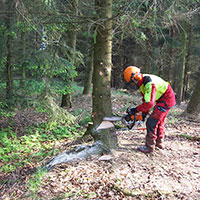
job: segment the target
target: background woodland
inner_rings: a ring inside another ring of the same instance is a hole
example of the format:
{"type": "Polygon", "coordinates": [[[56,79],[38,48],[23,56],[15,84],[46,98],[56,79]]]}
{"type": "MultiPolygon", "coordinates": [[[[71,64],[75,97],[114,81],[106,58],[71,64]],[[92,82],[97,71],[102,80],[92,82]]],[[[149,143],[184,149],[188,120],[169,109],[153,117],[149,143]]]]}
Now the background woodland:
{"type": "MultiPolygon", "coordinates": [[[[28,1],[16,0],[11,2],[1,0],[1,27],[0,31],[1,37],[0,69],[1,77],[1,103],[3,107],[7,104],[12,105],[23,104],[28,101],[27,96],[30,89],[32,93],[34,89],[37,95],[42,93],[47,84],[53,85],[55,93],[62,95],[60,106],[68,106],[66,99],[71,92],[71,84],[74,81],[83,86],[86,94],[90,92],[93,63],[93,46],[96,41],[97,31],[97,26],[103,21],[105,16],[98,16],[95,6],[94,1],[86,1],[44,0],[28,1]]],[[[113,1],[112,6],[113,13],[112,18],[112,66],[111,87],[116,88],[124,88],[121,75],[124,68],[130,65],[135,65],[141,67],[143,73],[155,73],[171,83],[176,93],[178,105],[181,101],[190,100],[199,76],[199,0],[187,1],[169,1],[145,0],[143,1],[113,1]]]]}
{"type": "MultiPolygon", "coordinates": [[[[127,107],[137,105],[139,101],[138,93],[134,90],[125,86],[122,76],[124,70],[127,66],[134,65],[141,68],[142,73],[155,74],[170,82],[176,94],[177,105],[184,109],[182,115],[194,123],[191,135],[187,124],[183,123],[176,117],[170,116],[168,120],[181,133],[188,133],[183,137],[195,142],[199,141],[198,123],[200,118],[200,50],[200,0],[93,0],[0,0],[0,114],[0,180],[2,192],[2,196],[16,200],[20,195],[30,195],[34,200],[44,172],[39,170],[34,176],[28,176],[36,172],[36,168],[62,150],[74,145],[79,139],[90,133],[95,141],[103,141],[108,149],[115,147],[117,141],[110,131],[96,135],[87,124],[92,122],[94,126],[99,126],[104,116],[124,113],[127,107]],[[24,188],[12,191],[15,185],[14,181],[19,181],[24,188]],[[187,130],[182,131],[187,125],[187,130]]],[[[196,142],[191,151],[196,155],[196,142]]],[[[197,181],[194,177],[194,186],[197,181]]],[[[192,157],[187,153],[187,158],[192,157]]]]}

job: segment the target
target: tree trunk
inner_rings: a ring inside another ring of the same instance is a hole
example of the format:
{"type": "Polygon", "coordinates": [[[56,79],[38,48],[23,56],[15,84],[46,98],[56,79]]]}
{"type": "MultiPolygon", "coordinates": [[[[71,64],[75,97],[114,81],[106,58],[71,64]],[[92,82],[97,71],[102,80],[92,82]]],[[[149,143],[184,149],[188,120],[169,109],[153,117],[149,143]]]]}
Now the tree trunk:
{"type": "Polygon", "coordinates": [[[10,99],[12,97],[13,93],[13,73],[12,58],[12,40],[13,40],[12,36],[8,36],[7,39],[6,46],[7,44],[7,59],[6,66],[7,80],[6,91],[6,95],[7,99],[10,99]]]}
{"type": "Polygon", "coordinates": [[[87,78],[86,79],[84,88],[83,93],[85,95],[90,95],[90,94],[92,83],[93,67],[94,56],[94,52],[92,48],[90,55],[91,55],[90,62],[89,66],[88,67],[87,78]]]}
{"type": "Polygon", "coordinates": [[[183,84],[185,69],[186,62],[187,50],[187,34],[185,30],[183,30],[183,41],[182,56],[182,63],[180,67],[179,76],[179,78],[177,90],[177,104],[179,105],[181,103],[183,95],[183,84]]]}
{"type": "MultiPolygon", "coordinates": [[[[98,24],[96,28],[97,35],[96,36],[96,42],[94,46],[94,61],[93,84],[93,93],[92,98],[93,106],[92,117],[94,128],[94,130],[100,125],[104,116],[109,116],[112,114],[111,95],[111,74],[112,58],[111,60],[112,52],[112,40],[111,36],[112,32],[112,19],[111,21],[112,13],[112,0],[95,0],[95,6],[98,17],[101,19],[101,23],[98,24]]],[[[101,140],[105,145],[108,149],[117,147],[117,142],[116,135],[112,133],[111,129],[104,129],[99,131],[93,131],[92,134],[95,140],[101,140]]]]}
{"type": "MultiPolygon", "coordinates": [[[[187,99],[188,97],[189,80],[189,74],[190,66],[190,62],[191,50],[190,52],[189,48],[187,48],[187,53],[186,57],[185,70],[184,74],[183,87],[183,101],[187,99]]],[[[192,38],[192,28],[190,25],[190,28],[188,38],[188,45],[186,46],[190,47],[191,46],[192,38]]]]}
{"type": "Polygon", "coordinates": [[[151,57],[152,55],[152,64],[150,72],[151,70],[151,73],[156,74],[160,76],[160,65],[159,61],[160,55],[160,50],[159,46],[155,43],[153,47],[152,48],[151,57]]]}
{"type": "MultiPolygon", "coordinates": [[[[69,40],[69,45],[71,48],[71,62],[74,66],[75,62],[75,56],[76,46],[77,32],[74,26],[74,30],[70,30],[68,34],[69,40]]],[[[72,93],[70,92],[64,95],[62,95],[61,106],[62,107],[71,108],[72,106],[72,93]]],[[[74,10],[75,15],[77,15],[78,11],[78,0],[71,0],[72,9],[74,10]]],[[[70,85],[70,91],[72,91],[73,79],[72,77],[70,85]]]]}
{"type": "Polygon", "coordinates": [[[7,49],[7,53],[6,70],[7,81],[6,86],[6,98],[8,99],[12,98],[13,94],[13,67],[12,63],[13,51],[12,52],[13,46],[13,37],[11,33],[11,29],[12,17],[10,13],[12,13],[13,9],[13,3],[11,3],[7,2],[7,7],[8,11],[6,23],[8,33],[7,36],[6,45],[7,49]]]}
{"type": "Polygon", "coordinates": [[[200,97],[199,99],[200,95],[200,76],[197,77],[199,77],[198,79],[192,95],[187,107],[186,111],[186,115],[190,118],[194,119],[195,120],[200,120],[200,97]]]}
{"type": "MultiPolygon", "coordinates": [[[[167,74],[167,79],[173,87],[174,81],[174,66],[175,68],[174,63],[174,49],[171,44],[170,46],[169,44],[169,54],[168,52],[169,56],[167,60],[167,69],[168,67],[167,74]]],[[[174,27],[171,27],[169,31],[170,31],[170,38],[172,38],[173,40],[174,34],[174,27]]]]}
{"type": "Polygon", "coordinates": [[[23,88],[24,86],[24,84],[26,76],[26,70],[24,58],[25,59],[24,57],[25,53],[25,34],[22,30],[21,35],[21,53],[22,51],[21,58],[21,62],[22,60],[21,67],[21,72],[20,87],[23,88]]]}

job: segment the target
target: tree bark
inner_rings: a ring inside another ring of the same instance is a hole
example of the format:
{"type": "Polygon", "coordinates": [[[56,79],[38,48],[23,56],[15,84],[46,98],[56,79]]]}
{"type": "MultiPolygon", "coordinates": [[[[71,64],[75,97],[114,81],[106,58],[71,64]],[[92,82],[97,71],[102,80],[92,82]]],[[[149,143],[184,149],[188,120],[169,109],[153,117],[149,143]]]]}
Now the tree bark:
{"type": "Polygon", "coordinates": [[[12,63],[13,51],[12,52],[13,46],[13,37],[11,31],[11,27],[13,15],[12,17],[11,14],[10,14],[13,10],[14,3],[11,3],[7,2],[7,7],[8,13],[6,22],[6,26],[8,31],[6,43],[7,51],[6,71],[7,80],[6,85],[6,98],[8,99],[12,98],[13,94],[13,67],[12,63]],[[10,10],[10,13],[9,12],[10,10]]]}
{"type": "Polygon", "coordinates": [[[7,99],[10,99],[12,97],[13,93],[13,72],[12,57],[12,40],[13,40],[12,36],[9,36],[8,35],[6,44],[7,48],[7,59],[6,66],[7,80],[6,91],[6,95],[7,99]]]}
{"type": "MultiPolygon", "coordinates": [[[[185,70],[184,74],[183,87],[183,101],[187,99],[188,97],[189,81],[189,76],[190,66],[190,62],[191,52],[189,48],[187,48],[187,53],[186,57],[185,70]]],[[[192,28],[190,25],[188,39],[188,45],[186,46],[190,47],[191,46],[192,38],[192,28]]]]}
{"type": "Polygon", "coordinates": [[[93,69],[94,53],[93,49],[92,48],[90,55],[91,55],[90,62],[89,67],[88,65],[87,79],[86,79],[84,88],[83,93],[85,95],[90,95],[91,91],[92,81],[93,69]]]}
{"type": "MultiPolygon", "coordinates": [[[[112,114],[111,95],[111,76],[112,58],[111,60],[112,52],[112,40],[111,36],[112,32],[112,19],[111,21],[112,13],[112,0],[95,0],[95,5],[96,11],[98,16],[101,21],[96,28],[96,42],[94,46],[94,62],[93,83],[93,87],[92,100],[93,104],[92,119],[93,120],[94,130],[100,125],[104,116],[109,116],[112,114]]],[[[108,149],[117,147],[117,142],[116,135],[111,133],[113,132],[109,129],[104,129],[100,131],[94,131],[91,133],[95,140],[101,140],[105,144],[108,149]]]]}
{"type": "MultiPolygon", "coordinates": [[[[76,46],[77,32],[75,28],[73,29],[75,30],[70,30],[68,34],[69,38],[69,45],[71,48],[71,62],[74,66],[75,62],[75,56],[76,46]]],[[[62,107],[71,108],[72,106],[72,94],[73,93],[69,92],[66,94],[62,95],[61,106],[62,107]]],[[[74,10],[75,15],[77,15],[78,11],[78,0],[71,0],[72,9],[74,10]]],[[[70,91],[72,91],[73,77],[71,80],[70,87],[70,91]]]]}
{"type": "MultiPolygon", "coordinates": [[[[169,56],[167,60],[167,69],[168,67],[167,74],[167,79],[173,87],[174,85],[174,70],[175,72],[174,67],[174,49],[171,44],[170,44],[168,48],[169,48],[169,51],[168,56],[169,56]]],[[[169,29],[170,33],[169,34],[170,38],[172,38],[173,40],[174,36],[174,28],[173,26],[169,29]]]]}
{"type": "Polygon", "coordinates": [[[26,58],[24,58],[25,52],[25,34],[22,30],[21,35],[21,53],[22,51],[21,59],[22,63],[21,61],[21,72],[20,87],[23,88],[24,86],[24,84],[26,76],[26,68],[24,59],[26,58]]]}
{"type": "Polygon", "coordinates": [[[187,107],[186,111],[186,115],[190,118],[194,119],[195,120],[200,120],[200,97],[199,99],[200,95],[200,76],[197,77],[199,77],[197,81],[196,85],[193,91],[193,93],[187,107]]]}
{"type": "Polygon", "coordinates": [[[182,56],[182,63],[180,67],[179,76],[179,78],[177,90],[177,102],[178,106],[182,101],[183,93],[183,85],[185,70],[186,61],[187,51],[187,41],[188,35],[187,37],[187,33],[183,28],[183,41],[182,56]]]}

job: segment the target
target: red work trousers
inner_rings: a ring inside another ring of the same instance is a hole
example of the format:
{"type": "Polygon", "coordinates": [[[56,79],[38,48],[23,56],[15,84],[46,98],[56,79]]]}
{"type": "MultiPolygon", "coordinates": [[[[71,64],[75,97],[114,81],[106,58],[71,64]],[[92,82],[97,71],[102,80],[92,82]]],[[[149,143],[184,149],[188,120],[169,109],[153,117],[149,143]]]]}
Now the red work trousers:
{"type": "Polygon", "coordinates": [[[147,130],[146,141],[146,145],[149,149],[153,151],[155,148],[155,144],[159,145],[159,143],[163,142],[164,138],[164,121],[171,107],[173,107],[175,104],[176,103],[175,96],[174,92],[170,85],[169,85],[167,90],[166,91],[161,97],[161,98],[157,100],[156,104],[152,113],[148,119],[147,120],[146,124],[147,130]]]}

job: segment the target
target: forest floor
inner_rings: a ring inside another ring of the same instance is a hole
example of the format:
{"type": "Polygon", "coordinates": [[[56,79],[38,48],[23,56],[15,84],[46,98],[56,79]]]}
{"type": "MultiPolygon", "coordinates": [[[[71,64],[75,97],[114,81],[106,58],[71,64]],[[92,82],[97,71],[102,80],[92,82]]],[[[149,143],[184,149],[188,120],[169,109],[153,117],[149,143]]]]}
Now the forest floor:
{"type": "MultiPolygon", "coordinates": [[[[50,200],[67,199],[72,199],[77,200],[81,199],[130,200],[140,199],[141,200],[175,200],[179,199],[186,200],[196,200],[200,199],[200,124],[183,118],[181,114],[187,106],[183,105],[174,107],[170,112],[166,120],[165,127],[165,135],[166,133],[165,144],[166,148],[162,150],[158,149],[153,153],[149,154],[144,154],[138,151],[137,147],[144,144],[145,132],[134,130],[127,131],[117,130],[119,149],[113,150],[110,154],[97,157],[92,157],[82,161],[78,162],[63,164],[57,166],[52,170],[44,175],[41,180],[40,184],[33,195],[31,193],[27,183],[35,175],[31,173],[31,164],[5,177],[0,177],[0,179],[6,178],[12,180],[6,185],[1,186],[0,199],[6,200],[15,199],[23,199],[27,200],[32,199],[50,200]],[[15,198],[10,197],[15,196],[15,198]]],[[[87,110],[91,110],[91,99],[86,96],[79,97],[74,99],[72,111],[78,107],[87,110]]],[[[117,94],[112,100],[113,110],[116,114],[120,110],[122,110],[126,100],[117,94]]],[[[71,147],[62,146],[63,151],[71,147]]]]}

